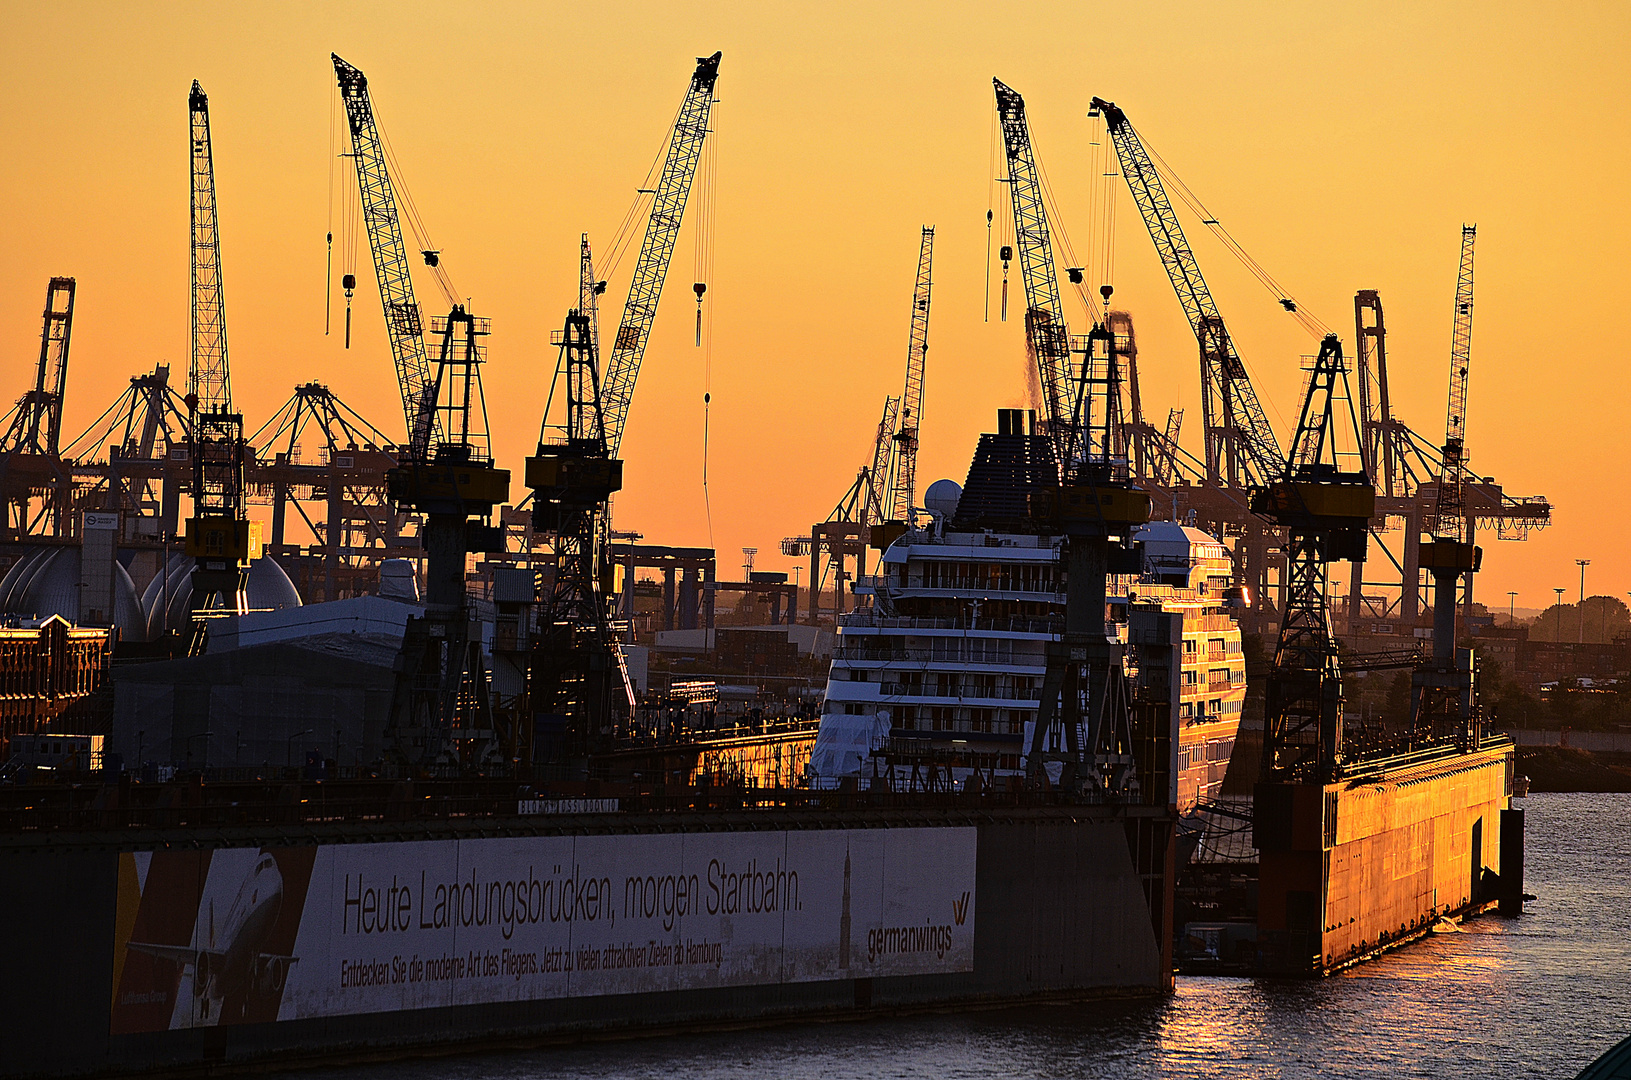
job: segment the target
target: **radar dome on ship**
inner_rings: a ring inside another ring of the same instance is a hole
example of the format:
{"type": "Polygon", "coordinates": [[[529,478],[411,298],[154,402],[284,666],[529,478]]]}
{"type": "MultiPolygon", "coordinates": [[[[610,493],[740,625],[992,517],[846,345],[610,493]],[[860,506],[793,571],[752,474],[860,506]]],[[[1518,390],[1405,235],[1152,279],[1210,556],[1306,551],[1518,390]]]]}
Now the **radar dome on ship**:
{"type": "Polygon", "coordinates": [[[946,519],[950,518],[956,513],[962,492],[961,485],[950,479],[940,479],[930,485],[924,495],[924,508],[946,519]]]}

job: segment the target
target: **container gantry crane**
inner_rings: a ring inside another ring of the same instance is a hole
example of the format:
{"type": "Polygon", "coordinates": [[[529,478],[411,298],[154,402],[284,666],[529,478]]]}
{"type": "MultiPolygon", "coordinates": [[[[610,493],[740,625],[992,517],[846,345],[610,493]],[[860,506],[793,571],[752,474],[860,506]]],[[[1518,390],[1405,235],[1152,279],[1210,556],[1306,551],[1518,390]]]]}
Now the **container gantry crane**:
{"type": "Polygon", "coordinates": [[[1480,738],[1476,691],[1476,662],[1472,649],[1457,649],[1457,583],[1480,570],[1482,551],[1475,543],[1474,527],[1463,511],[1463,488],[1466,457],[1465,435],[1473,310],[1475,225],[1463,225],[1454,312],[1445,443],[1442,449],[1436,504],[1420,544],[1420,566],[1431,574],[1434,589],[1433,654],[1431,661],[1418,668],[1413,678],[1412,740],[1422,743],[1457,738],[1470,747],[1480,738]]]}
{"type": "Polygon", "coordinates": [[[1270,483],[1283,475],[1284,465],[1275,436],[1185,236],[1149,154],[1127,117],[1115,104],[1095,97],[1090,106],[1103,114],[1123,174],[1200,347],[1206,471],[1209,483],[1240,487],[1270,483]]]}
{"type": "Polygon", "coordinates": [[[55,276],[48,281],[39,356],[34,383],[13,408],[4,436],[0,438],[0,489],[4,490],[5,505],[0,510],[0,535],[10,540],[43,535],[63,535],[68,531],[67,510],[72,485],[70,472],[63,466],[60,448],[61,423],[74,310],[75,278],[55,276]],[[43,494],[37,514],[30,509],[34,494],[43,494]]]}
{"type": "Polygon", "coordinates": [[[1078,383],[1072,359],[1072,343],[1064,315],[1056,273],[1043,189],[1029,130],[1024,97],[999,80],[993,80],[1008,172],[1007,181],[1015,227],[1015,242],[1025,288],[1027,345],[1037,367],[1049,435],[1061,468],[1068,472],[1078,453],[1078,435],[1070,421],[1076,411],[1075,395],[1078,383]]]}
{"type": "Polygon", "coordinates": [[[19,401],[11,416],[11,422],[0,442],[0,452],[55,456],[60,452],[61,422],[74,308],[75,278],[53,276],[48,282],[39,357],[34,385],[19,401]]]}
{"type": "MultiPolygon", "coordinates": [[[[502,531],[490,524],[493,509],[508,499],[509,473],[492,464],[480,375],[490,324],[453,300],[448,316],[431,320],[430,331],[441,338],[434,375],[430,367],[420,306],[416,301],[384,147],[364,73],[335,55],[331,55],[348,121],[363,217],[381,296],[386,327],[401,390],[408,440],[387,476],[387,489],[395,504],[424,516],[421,539],[426,555],[425,615],[408,620],[387,729],[397,757],[412,765],[479,765],[491,762],[499,747],[478,636],[473,636],[464,578],[469,553],[503,551],[502,531]]],[[[439,267],[439,253],[424,251],[426,266],[439,267]]]]}
{"type": "MultiPolygon", "coordinates": [[[[246,451],[242,417],[232,405],[208,99],[196,80],[189,93],[191,184],[191,353],[186,400],[189,412],[189,454],[192,466],[193,515],[186,525],[185,553],[193,558],[191,606],[195,612],[214,607],[241,613],[245,606],[244,590],[250,561],[260,556],[260,537],[247,519],[244,482],[246,451]]],[[[203,648],[202,624],[195,622],[190,648],[203,648]]]]}
{"type": "Polygon", "coordinates": [[[1360,430],[1340,341],[1331,333],[1321,341],[1294,436],[1280,476],[1251,492],[1251,510],[1287,530],[1287,578],[1286,601],[1267,694],[1261,776],[1265,783],[1329,783],[1339,776],[1342,760],[1342,699],[1341,672],[1326,599],[1330,562],[1341,560],[1362,562],[1377,493],[1358,453],[1360,430]],[[1337,426],[1345,421],[1352,434],[1351,455],[1339,446],[1337,426]]]}

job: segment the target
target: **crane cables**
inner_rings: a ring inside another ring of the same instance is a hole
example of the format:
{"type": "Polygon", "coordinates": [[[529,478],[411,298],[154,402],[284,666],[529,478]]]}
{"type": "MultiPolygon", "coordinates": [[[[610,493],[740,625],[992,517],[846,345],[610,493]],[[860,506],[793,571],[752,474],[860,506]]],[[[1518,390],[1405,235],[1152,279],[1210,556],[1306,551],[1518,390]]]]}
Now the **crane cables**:
{"type": "Polygon", "coordinates": [[[655,182],[661,171],[673,138],[673,133],[685,107],[683,97],[665,130],[657,151],[632,201],[614,233],[600,272],[604,280],[609,280],[617,270],[631,247],[636,236],[643,234],[646,222],[649,217],[649,206],[656,193],[655,182]]]}
{"type": "Polygon", "coordinates": [[[703,311],[703,296],[708,282],[713,280],[715,261],[716,194],[719,111],[719,99],[714,97],[709,113],[708,137],[704,141],[697,175],[698,199],[693,236],[694,285],[698,305],[697,342],[703,353],[703,406],[701,487],[710,547],[715,546],[708,479],[712,344],[713,340],[713,304],[703,311]]]}
{"type": "Polygon", "coordinates": [[[440,250],[434,245],[405,180],[405,175],[390,140],[387,127],[380,122],[377,101],[372,101],[375,123],[379,132],[390,175],[392,188],[397,197],[400,217],[406,220],[425,262],[431,269],[446,302],[451,307],[461,303],[461,295],[455,287],[440,257],[440,250]]]}
{"type": "Polygon", "coordinates": [[[1299,324],[1314,340],[1322,340],[1332,329],[1301,304],[1256,260],[1244,248],[1210,211],[1149,142],[1140,133],[1139,138],[1162,180],[1229,251],[1299,324]]]}
{"type": "MultiPolygon", "coordinates": [[[[1087,268],[1088,277],[1103,287],[1114,287],[1115,225],[1117,202],[1117,186],[1113,180],[1119,176],[1119,165],[1102,122],[1094,126],[1090,140],[1090,221],[1095,225],[1096,235],[1090,234],[1090,262],[1087,268]]],[[[1101,294],[1104,305],[1107,309],[1111,298],[1101,294]]]]}

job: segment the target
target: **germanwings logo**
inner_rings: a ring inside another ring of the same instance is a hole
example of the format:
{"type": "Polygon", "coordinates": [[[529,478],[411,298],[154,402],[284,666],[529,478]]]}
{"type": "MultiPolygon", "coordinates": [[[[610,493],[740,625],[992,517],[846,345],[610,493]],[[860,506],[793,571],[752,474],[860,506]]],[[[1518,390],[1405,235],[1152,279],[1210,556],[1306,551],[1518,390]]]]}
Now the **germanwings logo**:
{"type": "Polygon", "coordinates": [[[961,898],[952,902],[954,923],[959,926],[964,925],[967,914],[970,896],[969,891],[963,891],[961,898]]]}

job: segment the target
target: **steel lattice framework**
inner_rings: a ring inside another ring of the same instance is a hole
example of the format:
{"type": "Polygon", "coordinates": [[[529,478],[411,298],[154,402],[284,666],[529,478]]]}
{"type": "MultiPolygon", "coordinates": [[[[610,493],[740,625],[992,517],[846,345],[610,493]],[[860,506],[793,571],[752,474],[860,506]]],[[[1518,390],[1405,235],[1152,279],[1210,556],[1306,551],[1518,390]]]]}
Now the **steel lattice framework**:
{"type": "Polygon", "coordinates": [[[1345,470],[1337,428],[1340,423],[1351,435],[1351,444],[1358,455],[1360,428],[1340,343],[1333,333],[1322,340],[1283,473],[1274,483],[1253,492],[1251,509],[1286,528],[1287,577],[1285,607],[1266,699],[1263,768],[1264,779],[1327,783],[1340,769],[1342,744],[1341,675],[1326,596],[1330,562],[1340,559],[1363,561],[1367,531],[1375,500],[1374,483],[1361,464],[1358,471],[1345,470]]]}
{"type": "Polygon", "coordinates": [[[641,364],[707,131],[721,54],[717,52],[710,57],[699,59],[672,129],[668,150],[654,196],[652,208],[620,324],[605,368],[602,392],[609,455],[617,457],[641,364]]]}
{"type": "Polygon", "coordinates": [[[1207,480],[1239,486],[1266,483],[1282,474],[1283,462],[1275,436],[1180,225],[1151,157],[1122,110],[1096,97],[1091,104],[1103,112],[1122,172],[1200,346],[1207,480]]]}
{"type": "Polygon", "coordinates": [[[188,525],[188,545],[199,558],[200,569],[194,573],[195,599],[202,600],[206,582],[226,596],[236,580],[241,602],[241,577],[238,564],[221,569],[222,563],[246,563],[249,550],[247,536],[238,536],[245,518],[243,418],[232,410],[212,149],[207,96],[195,80],[189,93],[191,185],[191,361],[189,367],[187,404],[191,412],[189,431],[194,516],[188,525]]]}
{"type": "Polygon", "coordinates": [[[398,376],[411,455],[417,460],[425,457],[436,436],[435,386],[423,338],[424,324],[421,308],[417,303],[385,153],[364,74],[337,56],[331,54],[348,120],[364,223],[368,235],[383,307],[384,319],[398,376]]]}
{"type": "Polygon", "coordinates": [[[888,506],[883,508],[890,520],[908,521],[916,495],[916,465],[922,411],[931,296],[934,230],[933,226],[923,226],[918,262],[903,396],[900,403],[898,426],[894,435],[894,466],[888,506]]]}
{"type": "Polygon", "coordinates": [[[859,509],[859,516],[853,519],[863,527],[884,521],[893,503],[888,481],[893,438],[898,430],[902,402],[899,397],[887,396],[876,434],[871,462],[865,471],[866,481],[865,497],[859,509]]]}
{"type": "Polygon", "coordinates": [[[11,422],[0,444],[0,452],[57,456],[59,449],[63,398],[65,391],[75,292],[75,279],[66,277],[49,278],[43,318],[41,346],[34,387],[21,398],[11,415],[11,422]]]}
{"type": "Polygon", "coordinates": [[[1026,328],[1028,349],[1033,353],[1044,398],[1050,436],[1062,467],[1068,471],[1075,459],[1074,402],[1070,339],[1062,308],[1040,175],[1037,167],[1022,96],[997,79],[993,80],[1004,142],[1016,242],[1026,294],[1026,328]]]}
{"type": "Polygon", "coordinates": [[[1473,312],[1473,278],[1476,225],[1463,225],[1456,293],[1450,368],[1446,433],[1443,449],[1437,503],[1427,530],[1435,536],[1450,539],[1467,539],[1463,510],[1463,474],[1466,457],[1464,441],[1470,369],[1470,348],[1473,312]]]}
{"type": "Polygon", "coordinates": [[[195,409],[232,413],[216,199],[208,101],[198,82],[194,80],[189,97],[191,140],[191,359],[188,378],[188,394],[196,401],[195,409]]]}

